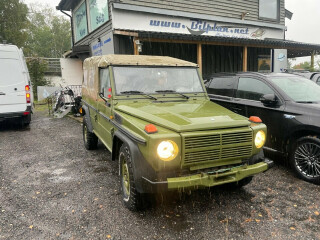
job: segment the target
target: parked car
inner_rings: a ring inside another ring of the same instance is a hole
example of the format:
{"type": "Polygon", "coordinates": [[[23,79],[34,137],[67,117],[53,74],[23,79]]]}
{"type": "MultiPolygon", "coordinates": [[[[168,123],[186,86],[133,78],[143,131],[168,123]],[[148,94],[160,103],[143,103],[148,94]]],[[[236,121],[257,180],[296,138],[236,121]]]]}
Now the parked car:
{"type": "Polygon", "coordinates": [[[31,120],[31,115],[33,108],[33,98],[31,82],[25,60],[21,49],[14,45],[0,44],[0,113],[0,122],[6,119],[14,119],[19,121],[23,125],[28,125],[31,120]]]}
{"type": "Polygon", "coordinates": [[[267,74],[255,73],[239,73],[237,74],[218,74],[209,79],[206,85],[209,96],[211,100],[227,108],[236,113],[246,116],[259,116],[268,128],[268,134],[265,149],[279,152],[287,155],[294,170],[299,177],[307,181],[319,184],[320,180],[320,86],[311,81],[299,76],[290,74],[275,74],[271,73],[267,74]]]}
{"type": "Polygon", "coordinates": [[[320,72],[315,72],[304,71],[300,72],[293,72],[293,74],[297,75],[302,76],[311,80],[319,85],[320,85],[320,72]]]}
{"type": "Polygon", "coordinates": [[[240,187],[249,183],[254,175],[267,170],[273,162],[264,159],[262,148],[265,142],[266,126],[257,119],[252,118],[255,123],[218,105],[211,102],[208,97],[196,64],[168,57],[112,55],[88,58],[84,62],[84,77],[82,91],[82,97],[84,115],[83,124],[83,137],[85,147],[89,150],[96,149],[98,138],[112,154],[112,160],[119,161],[119,170],[122,196],[125,206],[132,210],[139,209],[143,204],[144,194],[172,190],[193,189],[231,183],[240,187]]]}

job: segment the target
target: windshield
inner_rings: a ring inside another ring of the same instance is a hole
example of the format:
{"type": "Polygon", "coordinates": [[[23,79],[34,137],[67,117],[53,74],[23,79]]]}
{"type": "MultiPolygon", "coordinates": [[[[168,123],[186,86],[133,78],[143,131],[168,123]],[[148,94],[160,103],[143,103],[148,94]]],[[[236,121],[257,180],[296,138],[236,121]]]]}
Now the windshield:
{"type": "Polygon", "coordinates": [[[298,77],[278,77],[270,78],[273,83],[274,83],[283,91],[293,100],[297,102],[320,102],[320,86],[310,80],[300,77],[296,76],[298,77]]]}
{"type": "Polygon", "coordinates": [[[198,73],[196,68],[170,67],[164,68],[166,67],[113,67],[114,77],[115,81],[116,95],[137,92],[151,94],[165,92],[192,93],[204,92],[200,80],[198,73]]]}

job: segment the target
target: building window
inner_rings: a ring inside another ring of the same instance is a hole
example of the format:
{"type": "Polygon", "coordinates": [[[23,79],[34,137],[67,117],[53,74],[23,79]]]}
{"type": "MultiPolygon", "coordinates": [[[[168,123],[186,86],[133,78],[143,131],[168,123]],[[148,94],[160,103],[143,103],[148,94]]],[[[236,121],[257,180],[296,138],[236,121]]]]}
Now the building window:
{"type": "Polygon", "coordinates": [[[75,39],[76,42],[80,40],[88,34],[87,23],[87,16],[86,5],[85,0],[74,12],[73,17],[74,21],[75,39]]]}
{"type": "Polygon", "coordinates": [[[88,0],[89,5],[90,23],[90,31],[92,31],[94,30],[109,20],[109,14],[108,5],[108,1],[102,0],[88,0]]]}
{"type": "Polygon", "coordinates": [[[259,0],[259,18],[266,19],[270,20],[279,21],[280,11],[280,4],[279,0],[259,0]]]}

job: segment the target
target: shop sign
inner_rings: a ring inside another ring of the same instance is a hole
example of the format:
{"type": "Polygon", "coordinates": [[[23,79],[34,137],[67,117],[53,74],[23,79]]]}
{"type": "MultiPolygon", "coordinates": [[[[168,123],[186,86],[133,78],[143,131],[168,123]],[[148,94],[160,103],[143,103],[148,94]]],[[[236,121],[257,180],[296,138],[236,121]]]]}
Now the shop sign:
{"type": "Polygon", "coordinates": [[[91,48],[92,56],[100,56],[110,54],[114,54],[114,50],[113,35],[114,34],[110,33],[99,39],[95,41],[91,44],[91,48]]]}
{"type": "Polygon", "coordinates": [[[113,16],[113,28],[116,29],[129,30],[144,31],[168,33],[185,34],[194,35],[213,36],[237,38],[256,39],[274,38],[279,39],[283,39],[283,30],[269,29],[261,27],[254,27],[246,25],[231,24],[195,19],[190,19],[178,17],[174,17],[145,13],[140,13],[129,11],[114,9],[113,16]]]}

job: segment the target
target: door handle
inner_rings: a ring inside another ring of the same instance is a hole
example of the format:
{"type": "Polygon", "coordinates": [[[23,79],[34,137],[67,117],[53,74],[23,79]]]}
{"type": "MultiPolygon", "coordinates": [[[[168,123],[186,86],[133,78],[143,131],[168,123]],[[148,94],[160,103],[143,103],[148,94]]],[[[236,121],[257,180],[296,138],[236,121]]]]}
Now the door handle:
{"type": "Polygon", "coordinates": [[[0,95],[7,95],[5,93],[1,92],[0,91],[0,95]]]}

